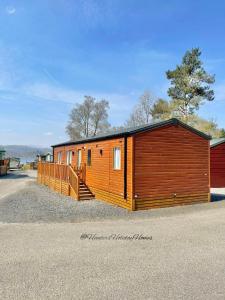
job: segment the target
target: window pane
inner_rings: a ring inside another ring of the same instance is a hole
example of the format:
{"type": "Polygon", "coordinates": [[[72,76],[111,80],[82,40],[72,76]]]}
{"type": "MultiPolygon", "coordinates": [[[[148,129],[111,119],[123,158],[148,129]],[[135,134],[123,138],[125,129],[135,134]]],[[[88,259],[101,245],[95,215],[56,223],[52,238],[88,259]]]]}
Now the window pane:
{"type": "Polygon", "coordinates": [[[121,165],[120,166],[121,162],[121,153],[120,148],[114,148],[114,169],[120,169],[121,165]]]}
{"type": "Polygon", "coordinates": [[[58,152],[58,163],[61,163],[61,152],[58,152]]]}
{"type": "Polygon", "coordinates": [[[81,149],[79,149],[78,152],[77,163],[77,167],[80,168],[81,166],[81,162],[82,156],[81,158],[82,152],[81,154],[81,149]]]}
{"type": "Polygon", "coordinates": [[[91,149],[88,149],[87,156],[87,165],[90,166],[91,166],[91,149]]]}
{"type": "Polygon", "coordinates": [[[67,151],[67,165],[70,165],[72,162],[72,151],[67,151]]]}

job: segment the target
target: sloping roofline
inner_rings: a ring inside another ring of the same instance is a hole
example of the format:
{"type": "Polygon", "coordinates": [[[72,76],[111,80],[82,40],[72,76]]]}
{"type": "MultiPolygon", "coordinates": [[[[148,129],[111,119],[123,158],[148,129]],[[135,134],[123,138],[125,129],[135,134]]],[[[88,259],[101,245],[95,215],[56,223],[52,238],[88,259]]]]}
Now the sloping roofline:
{"type": "Polygon", "coordinates": [[[52,145],[53,148],[62,146],[66,146],[80,144],[97,141],[105,140],[109,139],[122,137],[129,136],[139,133],[156,129],[169,125],[179,125],[196,134],[205,139],[210,140],[211,138],[210,136],[190,126],[175,118],[171,118],[171,119],[164,121],[162,121],[142,126],[131,128],[126,129],[121,131],[117,131],[113,133],[110,133],[86,138],[80,139],[76,141],[70,141],[58,144],[52,145]]]}
{"type": "Polygon", "coordinates": [[[215,147],[221,144],[225,143],[225,138],[221,138],[219,139],[211,140],[210,145],[211,148],[215,147]]]}

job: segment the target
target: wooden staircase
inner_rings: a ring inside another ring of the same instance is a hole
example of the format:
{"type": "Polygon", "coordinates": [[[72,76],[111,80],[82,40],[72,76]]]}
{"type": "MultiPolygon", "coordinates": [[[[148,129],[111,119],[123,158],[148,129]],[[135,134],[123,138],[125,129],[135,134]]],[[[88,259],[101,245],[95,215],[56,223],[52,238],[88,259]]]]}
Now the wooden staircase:
{"type": "Polygon", "coordinates": [[[80,181],[79,190],[79,200],[90,200],[95,198],[95,197],[90,190],[85,184],[84,182],[80,181]]]}

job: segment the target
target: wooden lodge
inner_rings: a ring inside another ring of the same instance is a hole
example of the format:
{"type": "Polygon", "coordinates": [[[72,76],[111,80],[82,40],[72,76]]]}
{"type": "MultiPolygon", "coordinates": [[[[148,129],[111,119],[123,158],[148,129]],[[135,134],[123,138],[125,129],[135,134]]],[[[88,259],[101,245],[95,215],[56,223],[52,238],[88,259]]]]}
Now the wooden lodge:
{"type": "Polygon", "coordinates": [[[215,139],[211,140],[210,145],[211,145],[210,150],[210,165],[211,171],[210,169],[211,175],[211,187],[216,188],[218,188],[225,187],[225,138],[221,138],[219,139],[215,139]]]}
{"type": "Polygon", "coordinates": [[[7,152],[3,149],[0,149],[0,176],[6,175],[7,174],[8,168],[9,160],[5,158],[5,153],[7,152]]]}
{"type": "Polygon", "coordinates": [[[66,195],[70,195],[78,200],[94,198],[132,210],[137,210],[205,202],[210,201],[210,148],[209,141],[210,137],[174,118],[169,120],[100,136],[91,137],[73,142],[68,142],[52,146],[53,150],[54,163],[38,163],[38,181],[48,185],[52,188],[66,195]]]}

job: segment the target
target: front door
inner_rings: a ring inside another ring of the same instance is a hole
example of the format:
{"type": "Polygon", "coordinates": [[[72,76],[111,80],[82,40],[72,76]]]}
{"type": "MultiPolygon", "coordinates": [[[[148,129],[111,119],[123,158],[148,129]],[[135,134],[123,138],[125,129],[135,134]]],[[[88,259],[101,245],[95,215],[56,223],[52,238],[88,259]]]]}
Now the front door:
{"type": "Polygon", "coordinates": [[[80,169],[82,160],[82,153],[81,149],[78,150],[77,163],[77,168],[80,169]]]}

